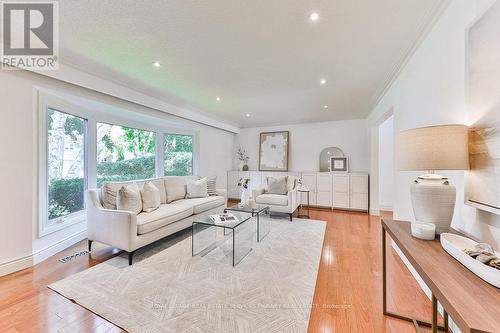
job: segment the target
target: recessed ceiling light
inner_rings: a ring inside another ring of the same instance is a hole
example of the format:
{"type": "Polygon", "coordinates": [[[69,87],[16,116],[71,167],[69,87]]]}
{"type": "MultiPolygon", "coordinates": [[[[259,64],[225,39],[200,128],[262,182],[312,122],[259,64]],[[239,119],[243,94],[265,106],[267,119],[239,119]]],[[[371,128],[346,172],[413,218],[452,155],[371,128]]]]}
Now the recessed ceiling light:
{"type": "Polygon", "coordinates": [[[250,114],[248,113],[247,112],[246,117],[250,117],[250,114]]]}
{"type": "Polygon", "coordinates": [[[326,83],[326,79],[321,79],[320,82],[321,85],[325,85],[326,83]]]}
{"type": "Polygon", "coordinates": [[[326,109],[328,108],[328,105],[325,105],[323,106],[325,110],[326,109]]]}
{"type": "Polygon", "coordinates": [[[310,20],[314,22],[317,21],[318,21],[319,17],[319,14],[316,12],[312,12],[309,17],[310,20]]]}
{"type": "Polygon", "coordinates": [[[153,61],[153,66],[158,68],[162,66],[161,65],[159,61],[153,61]]]}
{"type": "Polygon", "coordinates": [[[220,97],[216,97],[216,101],[220,101],[222,99],[220,97]]]}

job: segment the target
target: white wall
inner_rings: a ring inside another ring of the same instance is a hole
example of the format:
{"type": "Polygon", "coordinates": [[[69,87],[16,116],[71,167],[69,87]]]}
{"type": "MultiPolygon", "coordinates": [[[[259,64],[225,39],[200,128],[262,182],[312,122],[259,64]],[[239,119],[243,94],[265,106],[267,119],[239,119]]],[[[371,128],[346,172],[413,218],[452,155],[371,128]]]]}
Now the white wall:
{"type": "MultiPolygon", "coordinates": [[[[86,223],[78,224],[41,238],[38,237],[38,180],[37,101],[35,92],[37,88],[47,89],[65,98],[70,95],[79,101],[97,101],[124,116],[142,123],[147,118],[179,128],[186,128],[198,132],[199,144],[199,175],[217,175],[219,187],[226,188],[226,173],[232,166],[234,134],[218,129],[183,119],[161,112],[37,74],[18,70],[0,71],[0,108],[2,112],[2,122],[0,122],[0,138],[2,145],[0,164],[1,183],[4,189],[0,194],[0,208],[2,215],[0,222],[0,275],[26,267],[60,250],[85,237],[86,223]]],[[[83,105],[97,112],[102,112],[97,105],[83,105]]]]}
{"type": "MultiPolygon", "coordinates": [[[[248,152],[250,158],[249,163],[250,170],[258,170],[259,150],[259,135],[262,132],[279,131],[290,131],[289,156],[289,171],[319,171],[319,156],[321,151],[325,148],[335,146],[341,148],[349,158],[349,167],[350,171],[367,172],[369,169],[370,157],[369,137],[365,120],[349,120],[347,121],[337,121],[266,127],[252,128],[247,128],[243,129],[236,136],[235,148],[240,146],[248,152]]],[[[233,168],[237,169],[239,164],[236,158],[233,159],[233,168]]]]}
{"type": "MultiPolygon", "coordinates": [[[[394,113],[394,129],[396,133],[406,129],[439,124],[469,124],[470,114],[466,108],[465,71],[465,30],[491,2],[490,0],[453,0],[427,37],[413,55],[392,85],[372,112],[368,120],[373,127],[385,113],[392,108],[394,113]]],[[[473,208],[464,204],[464,172],[439,172],[449,177],[457,189],[456,209],[452,226],[493,245],[496,249],[500,249],[500,217],[473,208]]],[[[410,200],[410,184],[419,172],[395,172],[394,215],[396,219],[411,220],[413,216],[410,200]]],[[[376,165],[372,164],[372,173],[378,173],[376,165]]],[[[372,146],[372,154],[377,156],[378,152],[374,151],[372,146]]],[[[396,152],[398,143],[396,138],[395,146],[396,152]]],[[[371,184],[373,193],[375,184],[371,184]]],[[[396,155],[396,171],[397,169],[397,153],[396,155]]]]}
{"type": "Polygon", "coordinates": [[[379,145],[378,149],[379,167],[379,210],[393,210],[394,182],[394,129],[393,122],[394,118],[392,115],[380,125],[378,129],[379,135],[379,145]]]}

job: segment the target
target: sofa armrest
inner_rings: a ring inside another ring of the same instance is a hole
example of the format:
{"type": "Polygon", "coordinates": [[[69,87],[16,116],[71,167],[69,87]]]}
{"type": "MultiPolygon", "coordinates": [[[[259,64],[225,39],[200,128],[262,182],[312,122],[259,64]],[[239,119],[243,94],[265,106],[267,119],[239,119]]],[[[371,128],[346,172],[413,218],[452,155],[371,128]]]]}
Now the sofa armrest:
{"type": "Polygon", "coordinates": [[[104,209],[101,204],[99,198],[98,190],[91,189],[86,191],[86,205],[87,217],[88,239],[93,240],[107,244],[129,252],[135,250],[133,240],[137,235],[137,216],[134,212],[120,210],[104,209]]]}
{"type": "Polygon", "coordinates": [[[297,191],[295,188],[287,193],[288,199],[288,204],[292,210],[293,211],[297,208],[299,204],[297,198],[297,191]]]}
{"type": "Polygon", "coordinates": [[[227,200],[227,190],[225,189],[216,189],[216,191],[217,195],[225,197],[224,198],[226,202],[227,200]]]}
{"type": "Polygon", "coordinates": [[[254,200],[260,195],[264,194],[265,192],[265,188],[263,187],[257,187],[259,188],[255,188],[252,192],[252,196],[254,200]]]}

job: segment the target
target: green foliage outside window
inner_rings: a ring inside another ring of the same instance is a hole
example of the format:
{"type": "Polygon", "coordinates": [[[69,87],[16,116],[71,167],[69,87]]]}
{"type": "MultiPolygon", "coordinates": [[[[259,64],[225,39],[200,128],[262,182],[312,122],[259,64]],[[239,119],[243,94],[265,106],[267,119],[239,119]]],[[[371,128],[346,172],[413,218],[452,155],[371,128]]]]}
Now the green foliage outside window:
{"type": "Polygon", "coordinates": [[[184,176],[193,174],[193,137],[189,135],[166,134],[164,137],[164,175],[169,176],[184,176]]]}

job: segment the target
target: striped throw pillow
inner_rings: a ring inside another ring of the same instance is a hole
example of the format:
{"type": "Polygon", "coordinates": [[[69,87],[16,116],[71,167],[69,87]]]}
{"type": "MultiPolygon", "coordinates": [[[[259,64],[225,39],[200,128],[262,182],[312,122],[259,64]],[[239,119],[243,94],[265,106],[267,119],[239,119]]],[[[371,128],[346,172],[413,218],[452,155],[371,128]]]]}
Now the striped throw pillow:
{"type": "Polygon", "coordinates": [[[216,188],[216,181],[217,177],[207,177],[207,191],[209,196],[213,196],[217,195],[216,188]]]}

